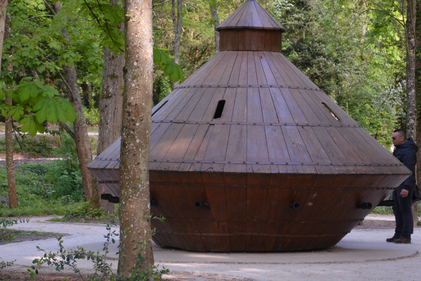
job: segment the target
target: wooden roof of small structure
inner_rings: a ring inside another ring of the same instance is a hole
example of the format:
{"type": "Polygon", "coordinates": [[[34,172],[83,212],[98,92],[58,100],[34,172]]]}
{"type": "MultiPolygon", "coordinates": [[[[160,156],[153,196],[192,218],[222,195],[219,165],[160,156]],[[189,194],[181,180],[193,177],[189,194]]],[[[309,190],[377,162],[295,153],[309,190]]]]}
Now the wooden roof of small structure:
{"type": "MultiPolygon", "coordinates": [[[[410,174],[409,170],[371,136],[281,53],[282,26],[272,21],[272,17],[254,0],[247,0],[236,12],[220,25],[220,52],[153,108],[149,160],[151,212],[165,216],[165,222],[152,222],[156,232],[153,238],[158,245],[197,251],[227,252],[234,251],[289,251],[321,249],[333,246],[341,239],[410,174]]],[[[120,194],[119,178],[120,140],[117,140],[90,163],[88,168],[109,193],[103,199],[118,201],[120,194]]]]}

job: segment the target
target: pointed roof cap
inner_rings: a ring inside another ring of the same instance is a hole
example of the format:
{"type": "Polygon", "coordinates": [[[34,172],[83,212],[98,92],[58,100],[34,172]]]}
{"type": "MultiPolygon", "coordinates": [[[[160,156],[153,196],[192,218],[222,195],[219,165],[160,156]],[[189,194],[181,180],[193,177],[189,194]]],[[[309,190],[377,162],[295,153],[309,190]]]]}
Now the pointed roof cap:
{"type": "Polygon", "coordinates": [[[255,29],[276,30],[285,31],[284,27],[277,22],[257,1],[253,0],[248,0],[222,23],[216,28],[217,30],[226,29],[255,29]]]}

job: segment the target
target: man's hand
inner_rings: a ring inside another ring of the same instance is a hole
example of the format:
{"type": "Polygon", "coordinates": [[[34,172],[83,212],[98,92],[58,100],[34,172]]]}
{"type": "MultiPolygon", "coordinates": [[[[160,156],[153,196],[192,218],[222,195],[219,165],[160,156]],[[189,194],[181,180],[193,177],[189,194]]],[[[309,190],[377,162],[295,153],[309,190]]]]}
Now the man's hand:
{"type": "Polygon", "coordinates": [[[409,191],[405,189],[402,189],[400,193],[400,196],[403,198],[407,197],[409,193],[409,191]]]}

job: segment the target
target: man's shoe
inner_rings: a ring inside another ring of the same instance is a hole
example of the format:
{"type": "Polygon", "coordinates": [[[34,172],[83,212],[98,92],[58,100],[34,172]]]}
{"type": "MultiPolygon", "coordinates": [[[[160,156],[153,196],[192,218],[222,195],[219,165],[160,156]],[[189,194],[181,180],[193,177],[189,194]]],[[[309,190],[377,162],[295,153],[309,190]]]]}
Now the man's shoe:
{"type": "Polygon", "coordinates": [[[409,244],[411,243],[411,239],[409,238],[401,237],[399,238],[395,240],[394,239],[394,243],[401,244],[409,244]]]}
{"type": "Polygon", "coordinates": [[[386,242],[393,242],[399,238],[401,238],[399,236],[395,235],[393,237],[389,238],[386,239],[386,242]]]}

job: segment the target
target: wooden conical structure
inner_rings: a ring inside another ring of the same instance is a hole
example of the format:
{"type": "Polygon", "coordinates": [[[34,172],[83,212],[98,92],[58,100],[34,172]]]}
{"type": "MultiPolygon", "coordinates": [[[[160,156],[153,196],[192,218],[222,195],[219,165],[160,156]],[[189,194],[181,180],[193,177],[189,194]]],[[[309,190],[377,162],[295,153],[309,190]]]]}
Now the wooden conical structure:
{"type": "MultiPolygon", "coordinates": [[[[232,251],[291,251],[321,249],[335,245],[382,200],[410,174],[408,170],[290,62],[281,53],[281,36],[283,29],[256,1],[248,0],[219,27],[221,39],[221,51],[157,105],[153,108],[150,153],[150,184],[152,213],[166,217],[165,222],[153,221],[156,231],[154,241],[159,245],[197,251],[227,252],[232,251]]],[[[118,199],[119,193],[118,181],[120,144],[119,139],[95,159],[89,166],[92,173],[110,191],[109,200],[118,199]]]]}

